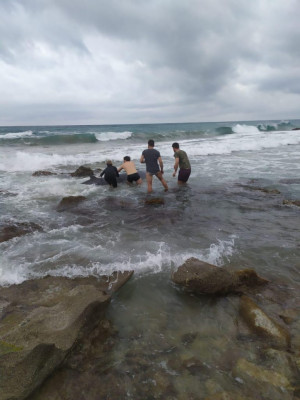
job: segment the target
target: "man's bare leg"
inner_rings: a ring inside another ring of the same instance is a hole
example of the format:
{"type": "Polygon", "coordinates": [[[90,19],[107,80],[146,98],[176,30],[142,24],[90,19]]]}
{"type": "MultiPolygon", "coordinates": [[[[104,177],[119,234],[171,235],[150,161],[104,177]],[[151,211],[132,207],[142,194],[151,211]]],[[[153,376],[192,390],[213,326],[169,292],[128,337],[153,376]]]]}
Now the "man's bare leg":
{"type": "Polygon", "coordinates": [[[165,189],[166,192],[168,190],[168,186],[166,181],[164,180],[163,175],[161,172],[160,170],[156,175],[161,182],[165,189]]]}
{"type": "Polygon", "coordinates": [[[152,183],[153,177],[150,173],[146,172],[147,188],[147,192],[150,193],[152,192],[152,183]]]}

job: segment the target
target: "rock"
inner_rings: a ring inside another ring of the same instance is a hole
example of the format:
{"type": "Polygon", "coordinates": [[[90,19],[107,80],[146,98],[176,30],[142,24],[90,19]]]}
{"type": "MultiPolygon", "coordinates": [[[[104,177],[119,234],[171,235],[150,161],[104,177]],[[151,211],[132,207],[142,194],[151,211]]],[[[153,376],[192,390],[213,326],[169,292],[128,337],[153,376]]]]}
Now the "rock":
{"type": "Polygon", "coordinates": [[[231,293],[242,293],[248,290],[257,288],[259,286],[267,283],[268,281],[258,276],[254,270],[248,269],[237,271],[231,271],[226,268],[215,266],[194,258],[190,258],[182,265],[178,269],[172,276],[172,280],[186,289],[199,294],[210,294],[225,295],[231,293]]]}
{"type": "Polygon", "coordinates": [[[19,400],[24,399],[32,393],[64,360],[75,346],[99,324],[103,318],[105,309],[110,300],[112,294],[130,278],[133,272],[127,271],[98,279],[94,277],[69,279],[62,277],[46,277],[42,279],[27,281],[21,284],[0,289],[0,297],[2,305],[0,331],[0,386],[1,400],[19,400]]]}
{"type": "MultiPolygon", "coordinates": [[[[281,192],[279,190],[271,188],[265,187],[254,186],[248,185],[239,185],[246,189],[256,191],[260,191],[264,193],[271,194],[280,194],[281,192]]],[[[255,180],[252,180],[248,183],[252,184],[255,183],[255,180]]]]}
{"type": "Polygon", "coordinates": [[[80,166],[75,172],[71,173],[71,176],[76,177],[86,177],[94,175],[94,173],[92,169],[88,167],[82,166],[80,166]]]}
{"type": "Polygon", "coordinates": [[[283,205],[294,205],[300,207],[300,200],[283,200],[283,205]]]}
{"type": "Polygon", "coordinates": [[[256,190],[261,191],[268,194],[280,194],[281,192],[279,190],[270,188],[266,188],[254,187],[253,190],[256,190]]]}
{"type": "Polygon", "coordinates": [[[143,202],[147,205],[158,205],[165,204],[165,202],[164,198],[149,198],[151,199],[147,199],[143,202]]]}
{"type": "Polygon", "coordinates": [[[259,335],[268,338],[269,343],[271,343],[275,346],[284,347],[290,347],[290,335],[287,329],[266,314],[253,300],[246,296],[242,296],[240,304],[240,313],[251,329],[259,335]]]}
{"type": "Polygon", "coordinates": [[[44,176],[57,175],[56,173],[48,171],[42,170],[38,171],[36,171],[31,175],[34,176],[44,176]]]}
{"type": "Polygon", "coordinates": [[[231,392],[220,391],[220,392],[215,393],[211,396],[205,397],[205,399],[203,400],[253,400],[253,398],[247,397],[231,392]]]}
{"type": "Polygon", "coordinates": [[[295,131],[296,130],[300,130],[300,128],[294,128],[291,130],[295,131]]]}
{"type": "Polygon", "coordinates": [[[300,371],[298,367],[297,363],[299,359],[291,352],[281,351],[274,349],[271,348],[263,350],[262,354],[264,359],[264,364],[269,368],[283,375],[285,375],[290,382],[300,382],[300,371]]]}
{"type": "Polygon", "coordinates": [[[57,207],[57,211],[60,212],[65,211],[71,209],[75,207],[80,203],[86,200],[87,198],[84,196],[67,196],[69,197],[64,197],[60,202],[57,207]]]}
{"type": "Polygon", "coordinates": [[[284,309],[279,315],[279,316],[285,323],[286,324],[290,325],[291,324],[295,321],[296,321],[299,316],[299,311],[298,311],[295,309],[284,309]]]}
{"type": "Polygon", "coordinates": [[[284,388],[289,389],[291,388],[290,383],[287,378],[283,375],[276,372],[272,370],[266,369],[263,367],[247,361],[246,359],[239,359],[235,367],[232,372],[234,377],[241,379],[244,381],[250,381],[254,385],[257,383],[269,384],[278,388],[284,388]]]}
{"type": "Polygon", "coordinates": [[[14,223],[10,225],[6,225],[0,228],[0,243],[3,242],[7,241],[15,237],[19,237],[36,231],[43,231],[41,227],[37,224],[30,222],[24,222],[22,223],[14,223]]]}

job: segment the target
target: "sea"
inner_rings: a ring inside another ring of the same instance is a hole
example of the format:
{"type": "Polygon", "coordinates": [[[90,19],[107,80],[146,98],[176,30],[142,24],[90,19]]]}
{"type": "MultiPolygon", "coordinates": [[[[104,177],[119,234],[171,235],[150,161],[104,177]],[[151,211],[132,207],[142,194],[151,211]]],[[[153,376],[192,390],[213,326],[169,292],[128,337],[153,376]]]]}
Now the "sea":
{"type": "Polygon", "coordinates": [[[149,398],[137,396],[137,387],[154,386],[153,365],[173,380],[173,389],[179,393],[177,398],[189,398],[200,389],[206,397],[211,394],[207,380],[213,381],[227,392],[248,393],[218,361],[228,347],[257,358],[259,345],[252,341],[245,351],[245,344],[235,340],[229,320],[236,314],[237,304],[227,299],[212,300],[182,293],[172,282],[171,274],[191,256],[214,265],[236,269],[253,268],[263,277],[288,287],[295,297],[299,296],[300,280],[300,207],[284,201],[300,200],[300,129],[300,120],[271,120],[267,121],[247,121],[117,125],[23,126],[0,127],[0,227],[8,224],[27,222],[38,224],[42,230],[0,243],[0,285],[5,286],[48,275],[73,277],[106,275],[115,271],[134,270],[133,278],[113,299],[108,312],[122,339],[114,351],[120,362],[113,365],[123,371],[131,367],[122,363],[129,349],[142,352],[147,348],[147,359],[152,366],[148,377],[137,383],[137,372],[132,373],[133,379],[126,381],[125,398],[149,398]],[[164,163],[164,177],[169,187],[168,193],[154,176],[152,194],[148,195],[146,181],[140,186],[131,186],[121,183],[115,189],[108,186],[83,185],[87,178],[77,178],[70,175],[81,165],[93,168],[97,177],[109,158],[117,168],[121,165],[124,156],[130,156],[140,171],[145,171],[145,166],[138,161],[149,139],[153,139],[164,163]],[[168,357],[174,357],[174,351],[180,358],[197,357],[210,368],[203,379],[183,372],[178,378],[168,363],[168,357]],[[176,178],[172,177],[174,162],[172,142],[178,142],[190,159],[192,172],[187,185],[178,186],[176,178]],[[57,206],[62,198],[68,196],[85,196],[86,200],[73,211],[57,212],[57,206]],[[200,342],[196,345],[189,345],[181,339],[191,333],[197,335],[200,342]],[[163,199],[162,204],[150,205],[145,202],[149,198],[163,199]],[[33,172],[42,170],[54,173],[48,176],[33,176],[33,172]],[[166,352],[166,341],[173,352],[166,352]]]}

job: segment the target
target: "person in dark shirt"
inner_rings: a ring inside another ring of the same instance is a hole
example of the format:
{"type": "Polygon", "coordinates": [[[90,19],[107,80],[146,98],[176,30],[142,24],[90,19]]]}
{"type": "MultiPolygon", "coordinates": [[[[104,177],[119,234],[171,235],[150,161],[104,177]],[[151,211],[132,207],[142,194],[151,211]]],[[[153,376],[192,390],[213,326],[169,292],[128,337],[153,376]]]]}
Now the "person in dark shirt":
{"type": "Polygon", "coordinates": [[[111,186],[115,188],[117,187],[117,182],[116,178],[120,176],[116,167],[112,165],[112,161],[111,160],[107,160],[106,163],[107,167],[101,172],[100,177],[104,176],[105,181],[111,186]]]}
{"type": "Polygon", "coordinates": [[[163,163],[162,159],[158,150],[154,149],[154,141],[149,139],[148,144],[148,149],[144,150],[142,153],[140,160],[141,163],[146,163],[146,177],[148,188],[148,193],[152,193],[152,185],[153,175],[155,175],[160,181],[164,187],[166,192],[168,190],[168,186],[166,181],[164,180],[163,175],[164,171],[163,170],[163,163]]]}

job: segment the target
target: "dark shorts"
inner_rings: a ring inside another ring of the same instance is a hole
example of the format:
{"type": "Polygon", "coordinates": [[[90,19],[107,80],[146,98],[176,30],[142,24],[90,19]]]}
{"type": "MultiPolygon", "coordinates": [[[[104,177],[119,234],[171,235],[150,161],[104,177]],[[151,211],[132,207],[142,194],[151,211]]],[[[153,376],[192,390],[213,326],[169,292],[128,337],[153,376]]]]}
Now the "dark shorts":
{"type": "Polygon", "coordinates": [[[187,182],[191,173],[191,169],[180,169],[179,172],[178,177],[178,181],[187,182]]]}
{"type": "Polygon", "coordinates": [[[133,173],[135,174],[131,174],[127,176],[127,180],[129,183],[133,183],[131,182],[136,181],[140,179],[140,175],[137,173],[133,173]]]}
{"type": "Polygon", "coordinates": [[[160,172],[160,170],[156,170],[158,171],[153,172],[155,171],[145,171],[152,176],[157,175],[158,172],[160,172]]]}

